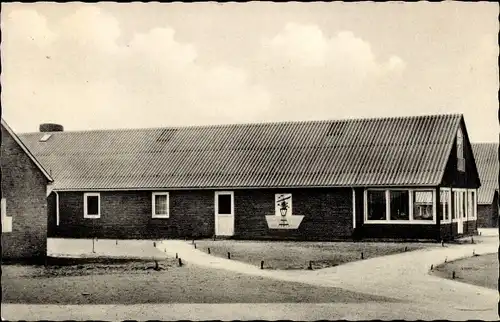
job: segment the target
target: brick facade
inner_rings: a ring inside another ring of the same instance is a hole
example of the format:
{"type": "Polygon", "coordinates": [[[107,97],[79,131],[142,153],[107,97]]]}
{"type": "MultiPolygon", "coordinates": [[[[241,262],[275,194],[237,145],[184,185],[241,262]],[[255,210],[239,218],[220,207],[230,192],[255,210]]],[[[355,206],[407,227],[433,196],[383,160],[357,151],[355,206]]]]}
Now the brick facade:
{"type": "Polygon", "coordinates": [[[494,228],[498,227],[499,214],[498,211],[498,193],[495,194],[492,204],[488,205],[478,205],[477,214],[477,223],[478,227],[483,228],[494,228]]]}
{"type": "Polygon", "coordinates": [[[42,258],[46,256],[47,218],[47,209],[46,188],[49,181],[40,170],[4,127],[2,125],[1,130],[2,137],[1,150],[1,178],[2,198],[6,199],[6,214],[12,217],[12,232],[6,232],[1,234],[2,252],[2,258],[9,259],[42,258]]]}

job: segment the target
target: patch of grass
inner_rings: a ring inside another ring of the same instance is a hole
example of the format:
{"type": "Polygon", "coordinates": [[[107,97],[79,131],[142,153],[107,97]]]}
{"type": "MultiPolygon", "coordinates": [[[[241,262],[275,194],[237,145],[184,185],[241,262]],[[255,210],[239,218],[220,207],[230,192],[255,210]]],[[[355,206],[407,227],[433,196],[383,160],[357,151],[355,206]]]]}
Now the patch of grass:
{"type": "Polygon", "coordinates": [[[229,251],[232,259],[248,263],[253,265],[260,266],[261,261],[264,261],[264,268],[269,269],[280,269],[284,270],[295,269],[307,269],[310,261],[313,269],[317,269],[335,266],[354,261],[361,260],[361,256],[365,259],[404,252],[429,247],[439,247],[435,244],[423,243],[359,242],[262,242],[256,241],[212,240],[199,240],[195,242],[199,250],[207,252],[209,247],[212,255],[226,258],[229,251]]]}
{"type": "Polygon", "coordinates": [[[499,265],[498,254],[490,254],[486,255],[480,255],[445,263],[434,268],[431,274],[445,278],[452,279],[453,271],[455,271],[455,280],[492,289],[498,289],[499,265]]]}
{"type": "MultiPolygon", "coordinates": [[[[91,269],[92,274],[77,275],[54,275],[26,274],[26,271],[34,270],[35,267],[17,265],[2,267],[2,303],[55,304],[65,305],[72,304],[129,304],[154,303],[330,303],[399,302],[397,300],[374,295],[362,294],[331,287],[320,287],[297,283],[284,282],[262,277],[234,273],[222,270],[209,269],[190,265],[181,267],[172,266],[163,271],[147,270],[138,270],[133,273],[128,264],[122,266],[121,271],[110,273],[106,268],[95,266],[91,269]]],[[[60,267],[59,271],[69,270],[69,267],[60,267]]],[[[90,264],[85,267],[94,266],[90,264]]]]}
{"type": "Polygon", "coordinates": [[[127,274],[140,273],[149,270],[153,270],[158,271],[165,270],[176,265],[176,263],[173,259],[169,260],[136,260],[118,259],[96,258],[81,258],[76,259],[70,258],[60,258],[53,261],[48,265],[2,265],[2,276],[6,276],[10,278],[33,278],[82,276],[118,274],[129,273],[127,274]]]}

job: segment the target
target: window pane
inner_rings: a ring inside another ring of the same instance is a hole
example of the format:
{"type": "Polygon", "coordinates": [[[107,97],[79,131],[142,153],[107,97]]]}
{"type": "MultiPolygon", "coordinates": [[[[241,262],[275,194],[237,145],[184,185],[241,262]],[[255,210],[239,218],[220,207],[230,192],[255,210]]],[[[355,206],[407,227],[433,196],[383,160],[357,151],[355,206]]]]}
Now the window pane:
{"type": "Polygon", "coordinates": [[[440,201],[442,206],[442,210],[441,219],[444,220],[448,220],[449,218],[449,211],[450,207],[449,196],[450,195],[449,191],[441,191],[440,194],[440,201]]]}
{"type": "Polygon", "coordinates": [[[155,195],[155,215],[164,215],[168,214],[167,207],[168,200],[168,196],[166,195],[155,195]]]}
{"type": "Polygon", "coordinates": [[[390,220],[409,220],[409,191],[390,191],[390,220]]]}
{"type": "Polygon", "coordinates": [[[385,191],[367,191],[368,207],[368,220],[386,220],[386,202],[385,191]]]}
{"type": "Polygon", "coordinates": [[[468,218],[473,219],[474,217],[474,191],[469,191],[468,194],[468,218]]]}
{"type": "Polygon", "coordinates": [[[87,196],[87,214],[90,215],[98,215],[99,213],[99,197],[97,196],[87,196]]]}
{"type": "Polygon", "coordinates": [[[462,197],[462,201],[461,205],[462,209],[462,218],[465,219],[467,214],[467,205],[466,192],[461,192],[462,197]]]}
{"type": "Polygon", "coordinates": [[[227,194],[222,194],[224,195],[218,195],[218,214],[231,214],[231,195],[227,194]]]}
{"type": "Polygon", "coordinates": [[[413,194],[413,220],[433,220],[433,195],[432,191],[414,191],[413,194]]]}

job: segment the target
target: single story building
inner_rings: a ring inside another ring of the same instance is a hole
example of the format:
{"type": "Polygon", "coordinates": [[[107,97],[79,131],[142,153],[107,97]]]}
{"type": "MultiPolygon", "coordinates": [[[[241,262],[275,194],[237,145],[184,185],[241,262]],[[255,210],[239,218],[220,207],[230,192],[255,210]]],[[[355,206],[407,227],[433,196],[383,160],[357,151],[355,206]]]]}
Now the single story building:
{"type": "Polygon", "coordinates": [[[203,238],[215,236],[248,239],[334,240],[358,238],[450,239],[458,236],[476,233],[476,199],[480,181],[463,117],[456,114],[444,115],[328,121],[289,122],[165,128],[32,133],[22,135],[22,140],[55,178],[53,192],[49,197],[49,236],[67,237],[130,238],[158,239],[173,238],[203,238]]]}
{"type": "Polygon", "coordinates": [[[50,175],[28,149],[2,118],[1,120],[1,216],[2,230],[1,239],[3,259],[17,260],[34,259],[43,259],[47,253],[47,196],[50,192],[50,185],[53,180],[50,175]]]}
{"type": "Polygon", "coordinates": [[[485,228],[489,228],[498,227],[499,211],[499,155],[499,147],[498,143],[473,143],[472,145],[478,169],[481,182],[481,186],[478,190],[478,216],[477,221],[478,227],[485,228]]]}

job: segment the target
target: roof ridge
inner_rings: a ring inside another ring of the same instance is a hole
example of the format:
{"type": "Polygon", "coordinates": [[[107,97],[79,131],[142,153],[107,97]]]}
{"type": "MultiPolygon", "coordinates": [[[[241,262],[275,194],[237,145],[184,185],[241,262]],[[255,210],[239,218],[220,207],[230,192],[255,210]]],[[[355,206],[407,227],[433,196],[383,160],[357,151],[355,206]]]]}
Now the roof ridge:
{"type": "MultiPolygon", "coordinates": [[[[215,128],[255,126],[275,125],[308,124],[317,123],[322,124],[332,122],[348,122],[371,121],[396,120],[427,118],[450,117],[460,117],[464,115],[460,113],[441,113],[439,114],[426,114],[416,115],[372,117],[362,117],[338,119],[298,120],[280,121],[262,122],[238,123],[214,124],[186,125],[182,126],[143,127],[137,128],[120,128],[80,130],[70,130],[62,132],[45,132],[48,133],[86,133],[109,132],[148,131],[172,129],[210,128],[215,128]]],[[[25,132],[23,133],[18,133],[19,136],[39,134],[43,132],[25,132]]]]}

